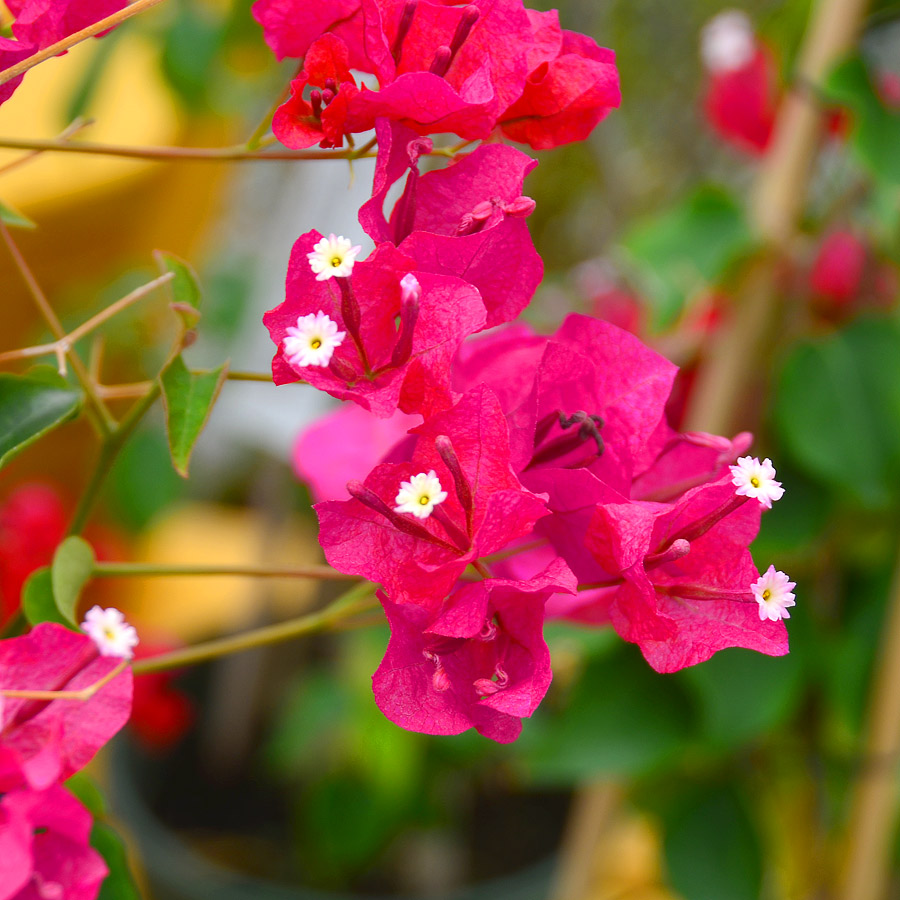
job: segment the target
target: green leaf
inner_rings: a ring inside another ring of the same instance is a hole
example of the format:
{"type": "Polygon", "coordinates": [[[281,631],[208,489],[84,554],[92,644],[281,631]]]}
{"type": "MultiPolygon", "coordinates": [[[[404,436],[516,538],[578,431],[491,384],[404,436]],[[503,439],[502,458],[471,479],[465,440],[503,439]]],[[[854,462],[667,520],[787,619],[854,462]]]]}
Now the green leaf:
{"type": "Polygon", "coordinates": [[[104,817],[106,813],[106,803],[105,798],[99,786],[92,778],[82,771],[75,774],[65,781],[65,786],[89,811],[94,818],[104,817]]]}
{"type": "Polygon", "coordinates": [[[161,251],[155,251],[154,256],[161,273],[171,272],[174,276],[169,286],[175,311],[179,316],[185,329],[191,329],[196,325],[200,317],[199,308],[202,300],[202,296],[197,276],[189,264],[172,254],[161,251]]]}
{"type": "Polygon", "coordinates": [[[91,846],[101,854],[109,870],[109,874],[103,882],[97,900],[141,900],[141,896],[135,884],[128,861],[126,848],[118,834],[110,827],[102,823],[95,823],[91,833],[91,846]]]}
{"type": "Polygon", "coordinates": [[[62,542],[57,549],[51,565],[51,574],[52,590],[58,610],[70,622],[75,624],[77,604],[83,587],[90,579],[94,570],[95,558],[93,548],[80,536],[71,536],[62,542]]]}
{"type": "Polygon", "coordinates": [[[825,97],[840,105],[847,108],[853,113],[850,136],[850,147],[861,164],[877,178],[895,184],[900,184],[900,154],[896,151],[900,143],[900,114],[887,108],[876,92],[864,62],[860,57],[854,57],[842,63],[831,72],[824,86],[825,97]]]}
{"type": "Polygon", "coordinates": [[[175,357],[160,375],[165,410],[170,451],[174,467],[183,477],[187,477],[190,458],[194,446],[204,427],[229,371],[227,362],[217,369],[206,372],[190,372],[180,355],[175,357]]]}
{"type": "Polygon", "coordinates": [[[544,727],[526,758],[537,780],[555,782],[587,779],[603,775],[630,776],[641,774],[657,766],[682,747],[688,737],[692,723],[692,709],[681,685],[669,677],[655,673],[632,646],[623,646],[615,652],[590,663],[577,684],[568,706],[557,720],[541,722],[544,727]]]}
{"type": "Polygon", "coordinates": [[[887,508],[900,485],[900,324],[890,318],[859,320],[846,329],[823,340],[805,342],[795,346],[780,372],[774,407],[775,420],[783,445],[805,472],[832,485],[843,496],[854,497],[868,508],[887,508]]]}
{"type": "Polygon", "coordinates": [[[53,594],[51,572],[50,567],[43,567],[31,573],[23,586],[22,597],[22,609],[26,618],[31,625],[36,625],[42,622],[54,622],[72,628],[74,624],[63,615],[58,608],[53,594]]]}
{"type": "Polygon", "coordinates": [[[6,204],[0,202],[0,221],[11,227],[16,227],[28,229],[33,229],[37,228],[36,223],[6,204]]]}
{"type": "Polygon", "coordinates": [[[665,822],[665,856],[671,886],[682,896],[691,900],[759,900],[762,878],[761,855],[758,838],[742,803],[728,789],[708,788],[691,797],[689,802],[665,822]]]}
{"type": "Polygon", "coordinates": [[[47,383],[45,379],[4,373],[0,375],[0,469],[14,456],[42,436],[76,415],[80,409],[82,396],[80,392],[70,388],[47,383]]]}
{"type": "Polygon", "coordinates": [[[638,277],[655,310],[655,324],[659,329],[667,326],[680,314],[685,303],[691,296],[708,287],[722,277],[727,267],[752,247],[752,237],[739,203],[723,189],[705,185],[697,190],[678,206],[635,226],[624,238],[623,247],[630,260],[637,268],[638,277]]]}

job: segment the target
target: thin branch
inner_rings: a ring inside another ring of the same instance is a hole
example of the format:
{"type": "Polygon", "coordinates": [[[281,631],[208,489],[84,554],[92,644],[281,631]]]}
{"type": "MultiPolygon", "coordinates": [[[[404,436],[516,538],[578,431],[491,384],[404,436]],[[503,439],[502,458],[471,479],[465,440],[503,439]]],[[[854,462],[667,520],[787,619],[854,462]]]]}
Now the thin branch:
{"type": "Polygon", "coordinates": [[[51,343],[0,353],[0,362],[52,354],[63,357],[71,351],[74,344],[108,320],[131,305],[142,299],[161,286],[174,278],[174,273],[170,272],[138,288],[106,308],[60,339],[51,343]]]}
{"type": "Polygon", "coordinates": [[[62,690],[56,691],[0,689],[0,696],[12,699],[24,699],[42,701],[69,700],[85,702],[90,699],[106,685],[116,678],[129,664],[127,660],[124,660],[96,682],[82,689],[76,690],[62,690]]]}
{"type": "Polygon", "coordinates": [[[0,72],[0,85],[5,83],[23,74],[35,66],[65,51],[87,39],[115,27],[129,18],[157,5],[164,0],[135,0],[135,2],[111,15],[79,31],[72,34],[0,72]]]}
{"type": "Polygon", "coordinates": [[[0,148],[51,152],[78,153],[134,159],[165,161],[181,160],[192,161],[239,161],[332,160],[353,160],[361,158],[374,158],[376,154],[367,149],[334,151],[315,150],[249,150],[244,146],[213,148],[191,147],[134,146],[71,141],[64,139],[30,139],[0,138],[0,148]]]}
{"type": "MultiPolygon", "coordinates": [[[[52,334],[59,340],[65,339],[65,332],[59,320],[5,224],[0,220],[0,233],[28,290],[52,334]]],[[[66,356],[77,378],[89,401],[94,414],[93,420],[102,436],[108,436],[116,426],[116,421],[96,391],[94,384],[84,364],[75,352],[70,350],[66,356]]]]}
{"type": "Polygon", "coordinates": [[[132,668],[137,675],[185,667],[224,656],[286,641],[335,626],[357,613],[365,612],[375,607],[373,600],[364,596],[374,587],[367,582],[352,589],[329,606],[319,611],[279,624],[249,631],[242,634],[213,641],[135,662],[132,668]]]}
{"type": "MultiPolygon", "coordinates": [[[[98,384],[97,388],[99,395],[105,399],[126,399],[143,397],[153,386],[153,382],[148,381],[111,385],[98,384]]],[[[272,375],[267,373],[235,372],[229,371],[226,376],[226,380],[234,381],[255,382],[273,384],[272,375]]]]}
{"type": "MultiPolygon", "coordinates": [[[[33,150],[20,157],[0,167],[0,175],[4,175],[41,156],[44,151],[40,150],[33,150]]],[[[93,124],[93,120],[78,117],[56,138],[59,140],[65,140],[73,136],[85,128],[93,124]]]]}

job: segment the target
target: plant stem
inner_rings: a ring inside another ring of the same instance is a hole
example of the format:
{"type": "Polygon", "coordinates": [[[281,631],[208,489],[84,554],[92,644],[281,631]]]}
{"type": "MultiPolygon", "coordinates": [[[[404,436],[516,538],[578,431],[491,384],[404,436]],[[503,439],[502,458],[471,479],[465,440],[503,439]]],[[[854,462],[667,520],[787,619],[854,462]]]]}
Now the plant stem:
{"type": "Polygon", "coordinates": [[[366,582],[353,588],[329,606],[319,611],[282,623],[257,629],[238,635],[213,641],[135,662],[132,667],[136,675],[184,667],[235,653],[283,642],[327,628],[338,623],[354,614],[374,608],[374,602],[364,597],[374,588],[370,583],[366,582]]]}
{"type": "Polygon", "coordinates": [[[306,150],[302,151],[284,150],[271,151],[261,150],[249,150],[243,146],[215,148],[136,146],[75,142],[64,139],[28,139],[0,138],[0,148],[50,152],[79,153],[135,159],[163,161],[181,160],[194,161],[244,161],[327,160],[352,160],[362,158],[374,158],[375,154],[368,149],[331,151],[321,150],[306,150]]]}
{"type": "Polygon", "coordinates": [[[69,535],[77,534],[82,531],[96,502],[113,462],[127,439],[160,394],[159,382],[154,382],[143,397],[137,400],[121,423],[103,439],[91,478],[81,497],[68,530],[69,535]]]}
{"type": "Polygon", "coordinates": [[[136,0],[128,6],[107,17],[72,34],[0,72],[0,86],[24,73],[35,66],[69,49],[82,41],[115,27],[129,18],[157,5],[164,0],[136,0]]]}
{"type": "Polygon", "coordinates": [[[898,563],[891,592],[879,656],[867,706],[866,736],[863,763],[856,775],[840,885],[837,896],[841,900],[879,900],[886,896],[892,857],[892,838],[897,818],[897,762],[900,751],[900,563],[898,563]]]}
{"type": "Polygon", "coordinates": [[[120,674],[129,664],[127,660],[123,660],[96,682],[82,689],[76,690],[62,690],[56,691],[0,689],[0,697],[43,701],[70,700],[85,702],[90,699],[107,684],[120,674]]]}
{"type": "MultiPolygon", "coordinates": [[[[65,339],[65,332],[59,320],[5,224],[0,220],[0,233],[26,286],[38,309],[55,338],[60,341],[65,339]]],[[[102,438],[107,436],[116,428],[116,422],[97,392],[89,373],[78,355],[70,348],[66,356],[76,376],[90,403],[90,407],[94,414],[93,420],[102,438]]]]}
{"type": "MultiPolygon", "coordinates": [[[[97,385],[98,393],[105,399],[125,399],[143,397],[154,383],[150,381],[138,382],[114,385],[97,385]]],[[[236,372],[229,371],[226,375],[226,380],[249,382],[258,382],[272,384],[273,380],[271,374],[264,373],[236,372]]]]}
{"type": "MultiPolygon", "coordinates": [[[[703,430],[721,434],[731,434],[738,426],[746,397],[762,369],[767,341],[778,321],[777,261],[795,237],[822,129],[823,111],[807,90],[793,89],[780,105],[771,147],[763,159],[751,199],[750,221],[771,252],[748,276],[729,320],[709,347],[708,361],[699,371],[684,429],[703,430]]],[[[868,0],[821,0],[816,4],[798,61],[795,82],[804,85],[819,85],[829,70],[854,44],[866,9],[868,0]]]]}
{"type": "Polygon", "coordinates": [[[358,577],[342,573],[327,566],[311,566],[295,568],[279,568],[251,566],[199,565],[177,565],[109,562],[96,564],[92,574],[97,577],[170,577],[193,576],[240,576],[264,578],[295,578],[334,581],[359,581],[358,577]]]}
{"type": "Polygon", "coordinates": [[[166,274],[136,289],[124,297],[107,307],[62,338],[51,343],[0,353],[0,361],[13,360],[51,354],[68,354],[77,341],[123,310],[151,293],[158,287],[174,279],[174,273],[166,274]]]}
{"type": "MultiPolygon", "coordinates": [[[[25,164],[40,156],[44,151],[40,150],[32,150],[21,157],[10,162],[0,166],[0,175],[6,174],[25,164]]],[[[59,135],[58,139],[63,140],[71,137],[92,123],[90,119],[77,118],[59,135]]]]}

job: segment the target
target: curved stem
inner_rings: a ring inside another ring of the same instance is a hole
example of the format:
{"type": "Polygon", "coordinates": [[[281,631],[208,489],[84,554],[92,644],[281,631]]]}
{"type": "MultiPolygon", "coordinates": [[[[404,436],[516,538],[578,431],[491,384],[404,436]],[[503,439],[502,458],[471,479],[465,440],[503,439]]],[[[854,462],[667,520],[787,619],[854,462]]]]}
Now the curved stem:
{"type": "Polygon", "coordinates": [[[77,690],[62,690],[54,691],[32,690],[0,689],[0,696],[12,699],[24,699],[42,701],[71,700],[84,702],[90,699],[107,684],[120,674],[129,664],[128,660],[123,660],[96,682],[84,688],[77,690]]]}
{"type": "Polygon", "coordinates": [[[224,656],[286,641],[308,634],[323,630],[344,620],[357,613],[370,610],[376,605],[372,599],[365,596],[373,590],[373,585],[367,582],[353,588],[329,606],[319,611],[282,623],[257,629],[235,636],[212,641],[135,662],[132,671],[137,675],[185,667],[224,656]]]}
{"type": "Polygon", "coordinates": [[[37,65],[69,49],[82,41],[115,27],[129,18],[157,5],[164,0],[136,0],[127,7],[79,31],[72,34],[0,72],[0,85],[12,80],[37,65]]]}

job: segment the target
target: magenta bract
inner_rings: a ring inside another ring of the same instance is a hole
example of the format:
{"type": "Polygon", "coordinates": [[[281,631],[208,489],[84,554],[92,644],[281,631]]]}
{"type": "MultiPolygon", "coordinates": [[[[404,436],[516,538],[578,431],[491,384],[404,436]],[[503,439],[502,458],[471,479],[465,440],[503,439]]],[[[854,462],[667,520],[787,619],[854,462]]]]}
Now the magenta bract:
{"type": "MultiPolygon", "coordinates": [[[[89,762],[98,750],[124,726],[130,716],[132,696],[132,676],[127,668],[87,701],[61,699],[48,702],[0,697],[0,792],[26,785],[41,790],[77,772],[89,762]]],[[[118,659],[99,656],[91,638],[53,623],[41,623],[27,635],[0,642],[0,688],[12,690],[78,690],[92,685],[120,663],[118,659]]]]}

